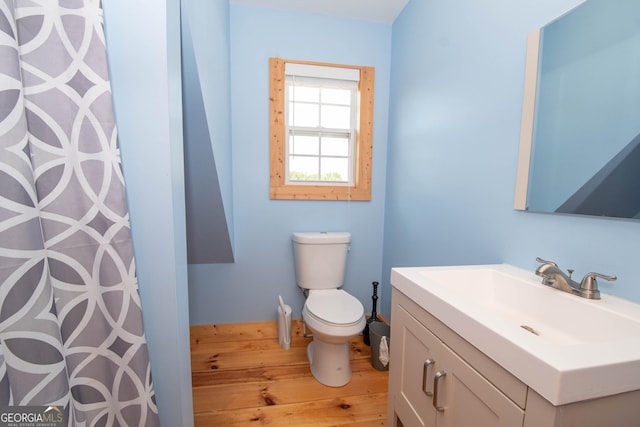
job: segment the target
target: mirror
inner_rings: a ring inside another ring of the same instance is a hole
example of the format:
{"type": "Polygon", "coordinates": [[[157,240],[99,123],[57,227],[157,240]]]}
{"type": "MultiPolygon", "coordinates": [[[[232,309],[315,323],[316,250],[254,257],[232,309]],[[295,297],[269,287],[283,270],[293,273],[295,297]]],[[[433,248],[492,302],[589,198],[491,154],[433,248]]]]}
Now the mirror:
{"type": "Polygon", "coordinates": [[[640,0],[588,0],[529,36],[528,41],[524,99],[515,204],[516,209],[538,212],[552,212],[640,219],[640,0]]]}

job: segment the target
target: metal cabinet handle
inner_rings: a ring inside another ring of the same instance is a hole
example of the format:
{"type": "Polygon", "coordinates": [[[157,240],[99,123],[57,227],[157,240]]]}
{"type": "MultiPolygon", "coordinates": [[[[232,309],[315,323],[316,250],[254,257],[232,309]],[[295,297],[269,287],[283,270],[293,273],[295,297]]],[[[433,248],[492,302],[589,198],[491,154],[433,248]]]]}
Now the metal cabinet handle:
{"type": "Polygon", "coordinates": [[[435,363],[435,361],[434,360],[426,359],[423,366],[423,372],[422,389],[426,396],[430,397],[434,394],[431,391],[427,390],[427,385],[428,383],[427,378],[428,374],[429,366],[435,363]]]}
{"type": "Polygon", "coordinates": [[[434,379],[434,385],[433,390],[434,388],[433,401],[433,405],[438,412],[443,412],[445,411],[445,407],[441,406],[440,407],[438,403],[439,387],[440,379],[441,379],[446,376],[446,372],[444,371],[440,371],[435,374],[434,379]]]}

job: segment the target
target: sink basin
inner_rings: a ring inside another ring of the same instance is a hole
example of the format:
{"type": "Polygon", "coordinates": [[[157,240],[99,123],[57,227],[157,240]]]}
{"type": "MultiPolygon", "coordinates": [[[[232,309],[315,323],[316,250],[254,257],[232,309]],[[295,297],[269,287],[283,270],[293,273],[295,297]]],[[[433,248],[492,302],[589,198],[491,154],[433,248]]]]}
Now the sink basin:
{"type": "Polygon", "coordinates": [[[417,303],[554,405],[558,405],[640,389],[640,305],[604,294],[601,300],[589,300],[545,286],[533,272],[505,264],[469,266],[393,268],[391,275],[392,285],[417,303]]]}

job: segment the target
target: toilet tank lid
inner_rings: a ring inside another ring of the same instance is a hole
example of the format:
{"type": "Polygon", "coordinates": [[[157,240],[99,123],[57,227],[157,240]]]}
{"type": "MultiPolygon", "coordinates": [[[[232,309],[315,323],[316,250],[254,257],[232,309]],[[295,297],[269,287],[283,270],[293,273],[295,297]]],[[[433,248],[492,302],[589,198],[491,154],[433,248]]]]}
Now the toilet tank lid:
{"type": "Polygon", "coordinates": [[[351,239],[351,234],[348,232],[297,232],[293,233],[292,240],[297,243],[308,244],[326,244],[349,243],[351,239]]]}

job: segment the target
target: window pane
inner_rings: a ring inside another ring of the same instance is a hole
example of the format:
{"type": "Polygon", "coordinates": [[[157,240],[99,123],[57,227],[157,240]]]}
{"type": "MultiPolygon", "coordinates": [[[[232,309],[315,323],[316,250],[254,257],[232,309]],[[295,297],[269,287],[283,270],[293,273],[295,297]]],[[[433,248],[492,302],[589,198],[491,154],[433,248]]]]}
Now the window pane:
{"type": "Polygon", "coordinates": [[[352,91],[344,89],[340,89],[322,88],[322,102],[325,103],[330,104],[351,105],[351,97],[352,91]]]}
{"type": "Polygon", "coordinates": [[[351,111],[350,107],[346,107],[326,105],[322,105],[322,113],[321,126],[329,128],[340,129],[350,129],[351,115],[351,111]]]}
{"type": "Polygon", "coordinates": [[[321,161],[322,181],[340,181],[344,182],[349,180],[349,174],[348,159],[342,158],[322,158],[321,161]]]}
{"type": "Polygon", "coordinates": [[[315,127],[319,127],[319,104],[305,104],[297,103],[291,104],[290,102],[289,119],[289,126],[315,127]]]}
{"type": "Polygon", "coordinates": [[[319,172],[318,167],[319,169],[318,157],[289,156],[289,180],[294,181],[299,181],[318,180],[319,172]]]}
{"type": "Polygon", "coordinates": [[[297,101],[313,102],[318,103],[320,100],[320,88],[316,87],[312,87],[291,85],[290,90],[292,94],[291,96],[292,100],[297,101]]]}
{"type": "Polygon", "coordinates": [[[313,136],[291,135],[289,139],[289,155],[319,155],[319,147],[320,145],[318,136],[313,136]]]}
{"type": "Polygon", "coordinates": [[[322,156],[349,156],[349,138],[347,137],[339,138],[341,137],[322,137],[322,156]]]}

